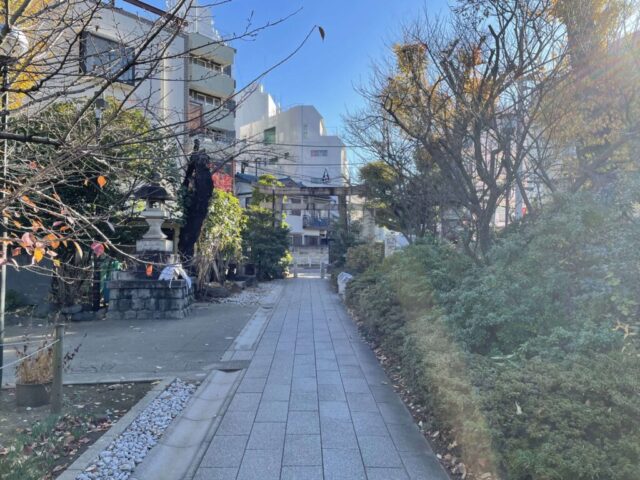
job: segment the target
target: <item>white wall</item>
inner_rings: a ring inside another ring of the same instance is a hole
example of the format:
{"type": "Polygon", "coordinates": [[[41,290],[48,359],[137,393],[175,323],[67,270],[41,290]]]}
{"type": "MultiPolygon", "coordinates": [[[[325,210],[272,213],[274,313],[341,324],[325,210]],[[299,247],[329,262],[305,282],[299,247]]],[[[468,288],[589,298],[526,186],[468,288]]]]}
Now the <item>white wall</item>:
{"type": "Polygon", "coordinates": [[[257,85],[251,90],[249,94],[245,95],[238,99],[238,105],[235,122],[236,131],[238,132],[241,126],[242,126],[274,116],[278,113],[279,108],[272,96],[265,91],[263,85],[257,85]]]}
{"type": "Polygon", "coordinates": [[[329,185],[344,185],[348,172],[345,146],[339,137],[325,135],[324,120],[315,107],[306,105],[294,107],[267,117],[269,105],[262,102],[248,103],[242,114],[242,106],[237,118],[236,125],[244,118],[260,115],[260,108],[262,108],[262,119],[243,125],[237,126],[236,131],[237,138],[245,141],[245,153],[239,157],[239,165],[243,159],[249,166],[247,173],[255,174],[256,159],[262,159],[258,164],[258,175],[269,173],[278,176],[291,176],[293,180],[307,184],[321,184],[325,171],[329,176],[329,185]],[[276,145],[264,145],[264,131],[274,127],[276,131],[276,145]],[[277,163],[268,164],[268,160],[277,156],[277,163]]]}

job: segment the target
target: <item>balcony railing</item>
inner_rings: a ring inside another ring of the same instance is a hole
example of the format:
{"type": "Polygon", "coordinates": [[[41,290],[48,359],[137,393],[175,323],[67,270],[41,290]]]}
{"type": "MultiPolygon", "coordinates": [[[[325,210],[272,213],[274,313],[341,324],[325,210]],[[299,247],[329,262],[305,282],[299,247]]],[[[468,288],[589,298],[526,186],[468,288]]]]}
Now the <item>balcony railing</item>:
{"type": "Polygon", "coordinates": [[[313,217],[315,216],[303,215],[303,228],[327,229],[329,226],[329,218],[313,217]]]}

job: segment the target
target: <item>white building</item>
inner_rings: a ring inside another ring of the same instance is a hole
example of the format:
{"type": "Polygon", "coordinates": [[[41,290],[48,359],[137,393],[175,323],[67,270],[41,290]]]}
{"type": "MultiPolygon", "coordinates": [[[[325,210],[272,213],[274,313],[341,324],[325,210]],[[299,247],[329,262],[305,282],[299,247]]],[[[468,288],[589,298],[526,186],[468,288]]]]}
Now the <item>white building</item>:
{"type": "MultiPolygon", "coordinates": [[[[186,16],[186,26],[177,31],[171,23],[155,34],[159,26],[158,19],[166,16],[168,12],[143,1],[124,0],[116,4],[108,3],[79,2],[70,13],[61,6],[51,12],[51,18],[43,20],[43,24],[59,15],[60,23],[68,26],[48,47],[52,55],[68,58],[62,69],[47,82],[43,97],[48,102],[91,96],[107,81],[113,80],[114,74],[133,59],[141,45],[145,44],[134,65],[109,84],[104,93],[105,97],[123,101],[125,109],[142,109],[153,126],[163,126],[173,135],[185,154],[190,152],[194,135],[212,150],[220,150],[214,144],[222,142],[230,145],[235,137],[234,120],[234,104],[235,81],[231,75],[236,50],[225,44],[214,29],[211,8],[198,6],[197,0],[192,1],[189,11],[177,12],[177,17],[186,16]]],[[[33,102],[33,109],[46,107],[43,102],[33,102]]],[[[172,8],[175,1],[167,0],[167,9],[172,8]]]]}
{"type": "Polygon", "coordinates": [[[331,218],[338,215],[337,198],[324,195],[313,195],[314,188],[345,186],[348,181],[348,166],[345,145],[338,136],[327,134],[323,118],[313,105],[300,105],[282,110],[268,93],[259,85],[251,95],[239,104],[236,119],[236,133],[240,150],[236,164],[236,192],[243,206],[249,203],[253,184],[262,175],[273,175],[288,186],[304,187],[308,194],[288,197],[282,207],[290,228],[294,257],[304,263],[310,254],[314,256],[312,263],[319,263],[315,260],[327,261],[327,236],[331,218]]]}

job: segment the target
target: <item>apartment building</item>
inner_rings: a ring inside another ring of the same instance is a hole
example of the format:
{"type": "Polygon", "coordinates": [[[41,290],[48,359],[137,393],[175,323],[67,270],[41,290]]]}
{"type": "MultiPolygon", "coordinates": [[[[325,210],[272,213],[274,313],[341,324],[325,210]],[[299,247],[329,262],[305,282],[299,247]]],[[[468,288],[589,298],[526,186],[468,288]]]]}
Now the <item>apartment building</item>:
{"type": "Polygon", "coordinates": [[[304,263],[312,254],[314,263],[327,260],[328,234],[332,217],[338,217],[338,200],[335,196],[323,194],[329,187],[344,187],[348,180],[348,165],[345,145],[338,136],[328,134],[323,117],[313,105],[298,105],[282,110],[262,86],[256,86],[255,91],[239,105],[236,120],[236,131],[239,151],[236,163],[236,193],[245,207],[250,200],[253,186],[259,177],[266,174],[273,175],[289,188],[300,188],[301,194],[287,196],[281,203],[281,209],[291,230],[291,239],[294,257],[304,263]]]}
{"type": "MultiPolygon", "coordinates": [[[[124,108],[141,109],[150,122],[171,132],[185,155],[191,151],[196,137],[203,149],[225,156],[235,137],[234,120],[234,102],[235,82],[232,72],[236,50],[225,43],[214,28],[211,7],[199,6],[197,1],[190,2],[189,7],[175,13],[174,21],[163,22],[175,6],[175,0],[166,0],[166,10],[139,0],[123,0],[119,2],[78,3],[76,8],[80,9],[71,19],[67,19],[70,13],[61,9],[61,14],[69,26],[49,48],[52,54],[68,59],[59,73],[47,83],[47,91],[43,94],[57,99],[82,98],[93,94],[107,79],[111,80],[122,67],[130,63],[141,44],[145,44],[134,65],[109,84],[103,96],[124,102],[124,108]],[[49,94],[52,90],[58,93],[54,96],[49,94]]],[[[228,174],[232,179],[232,170],[229,166],[228,174]]]]}

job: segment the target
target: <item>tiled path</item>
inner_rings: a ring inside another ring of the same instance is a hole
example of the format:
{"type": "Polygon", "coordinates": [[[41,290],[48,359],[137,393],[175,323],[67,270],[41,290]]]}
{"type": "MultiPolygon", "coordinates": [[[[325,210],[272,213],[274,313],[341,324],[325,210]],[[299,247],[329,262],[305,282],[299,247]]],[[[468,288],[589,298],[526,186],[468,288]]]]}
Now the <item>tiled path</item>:
{"type": "Polygon", "coordinates": [[[299,278],[287,281],[264,333],[253,354],[250,365],[221,422],[195,476],[196,480],[314,480],[318,479],[373,480],[439,480],[448,478],[414,424],[412,418],[393,389],[369,347],[361,341],[356,329],[337,296],[331,292],[327,280],[299,278]]]}

